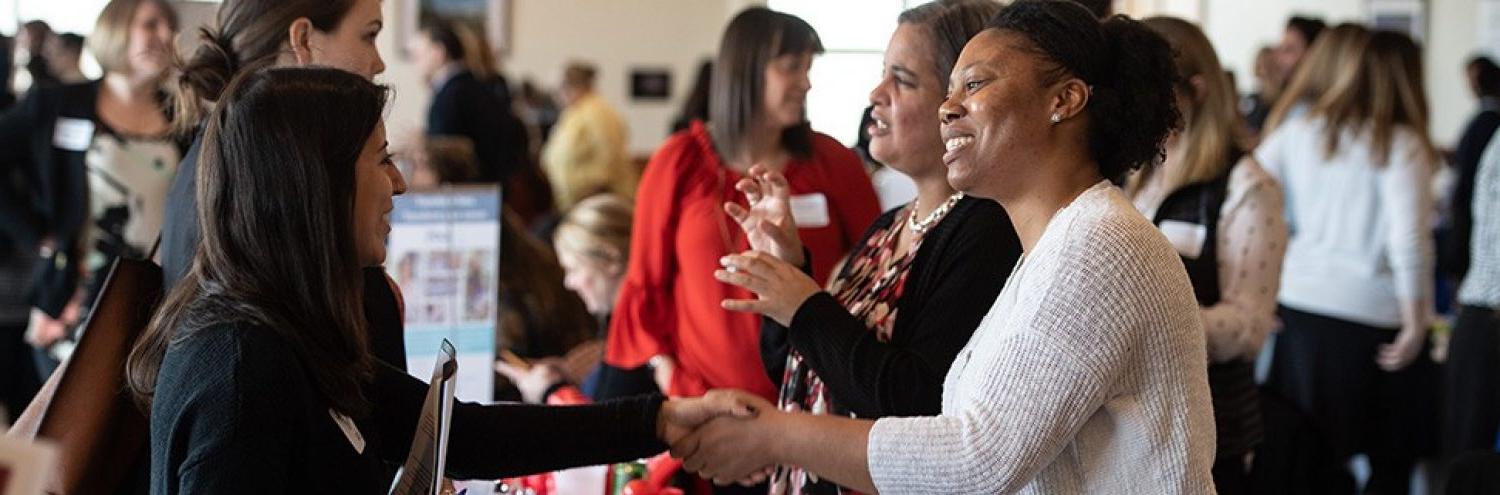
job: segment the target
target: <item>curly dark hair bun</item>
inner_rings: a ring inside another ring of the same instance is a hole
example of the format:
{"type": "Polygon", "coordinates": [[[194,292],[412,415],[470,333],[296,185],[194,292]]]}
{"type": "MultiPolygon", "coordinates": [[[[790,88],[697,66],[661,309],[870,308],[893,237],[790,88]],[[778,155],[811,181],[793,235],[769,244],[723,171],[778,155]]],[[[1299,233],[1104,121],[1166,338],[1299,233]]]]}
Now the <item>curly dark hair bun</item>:
{"type": "Polygon", "coordinates": [[[1119,15],[1100,20],[1072,0],[1019,0],[999,11],[989,23],[990,28],[1018,33],[1029,40],[1040,55],[1056,65],[1043,73],[1044,84],[1052,84],[1066,77],[1076,77],[1090,85],[1091,95],[1086,111],[1089,118],[1089,146],[1103,176],[1119,184],[1130,171],[1161,160],[1163,153],[1163,143],[1172,130],[1180,125],[1180,115],[1175,103],[1174,90],[1179,78],[1169,43],[1138,21],[1119,15]]]}

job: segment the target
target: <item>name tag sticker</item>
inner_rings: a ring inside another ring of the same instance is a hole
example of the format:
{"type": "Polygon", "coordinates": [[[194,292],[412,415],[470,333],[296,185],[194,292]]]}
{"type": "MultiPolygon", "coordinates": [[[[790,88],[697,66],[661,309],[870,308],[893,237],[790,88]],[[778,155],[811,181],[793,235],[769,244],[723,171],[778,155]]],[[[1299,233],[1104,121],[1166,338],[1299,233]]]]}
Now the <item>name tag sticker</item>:
{"type": "Polygon", "coordinates": [[[804,194],[790,197],[790,204],[794,220],[799,228],[816,228],[825,227],[830,224],[830,217],[828,209],[828,202],[826,196],[820,193],[804,194]]]}
{"type": "Polygon", "coordinates": [[[53,139],[53,146],[68,151],[81,152],[86,151],[92,142],[95,129],[94,123],[89,120],[69,118],[59,118],[56,122],[53,139]]]}
{"type": "Polygon", "coordinates": [[[1172,220],[1165,220],[1160,225],[1160,230],[1180,255],[1190,259],[1197,259],[1202,253],[1204,244],[1207,240],[1207,230],[1205,226],[1192,223],[1172,220]]]}
{"type": "Polygon", "coordinates": [[[357,426],[350,418],[331,409],[330,408],[329,413],[333,420],[345,435],[357,453],[363,454],[366,444],[365,440],[359,430],[357,426]]]}

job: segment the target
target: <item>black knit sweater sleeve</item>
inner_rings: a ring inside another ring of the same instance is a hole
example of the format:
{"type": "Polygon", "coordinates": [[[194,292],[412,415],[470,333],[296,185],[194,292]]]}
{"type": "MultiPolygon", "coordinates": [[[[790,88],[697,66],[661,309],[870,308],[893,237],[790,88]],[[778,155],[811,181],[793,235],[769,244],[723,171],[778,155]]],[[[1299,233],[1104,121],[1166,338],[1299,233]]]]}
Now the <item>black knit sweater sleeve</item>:
{"type": "Polygon", "coordinates": [[[966,198],[928,235],[912,264],[904,293],[896,304],[899,312],[890,342],[880,342],[874,333],[826,292],[813,296],[798,309],[786,333],[789,346],[801,353],[811,368],[817,372],[836,401],[861,417],[934,415],[940,413],[942,385],[950,365],[992,305],[1021,253],[1020,243],[1003,209],[992,201],[966,198]]]}
{"type": "MultiPolygon", "coordinates": [[[[786,338],[786,327],[768,317],[760,317],[760,365],[765,366],[766,377],[771,377],[771,384],[781,388],[781,382],[786,374],[786,355],[792,353],[792,345],[786,338]]],[[[901,207],[895,207],[877,216],[855,244],[855,249],[870,241],[870,236],[889,226],[901,207]]],[[[813,276],[813,253],[802,245],[802,273],[808,276],[813,276]]],[[[833,276],[843,276],[844,269],[839,269],[833,276]]],[[[852,257],[852,252],[845,257],[852,257]]]]}
{"type": "MultiPolygon", "coordinates": [[[[152,493],[254,493],[323,492],[334,479],[358,488],[348,491],[369,493],[366,488],[389,486],[389,480],[377,469],[383,461],[397,466],[407,458],[427,390],[426,383],[382,362],[377,362],[374,379],[363,388],[370,412],[356,421],[369,449],[356,452],[329,415],[327,402],[312,384],[303,364],[274,333],[253,325],[227,323],[199,329],[172,348],[163,364],[152,412],[152,493]]],[[[557,407],[510,404],[482,405],[458,401],[452,411],[446,474],[454,479],[491,479],[574,467],[627,461],[647,457],[666,450],[656,435],[656,420],[663,400],[658,394],[588,405],[557,407]]]]}
{"type": "MultiPolygon", "coordinates": [[[[577,406],[547,406],[505,403],[485,405],[457,401],[452,413],[447,464],[447,475],[456,479],[492,479],[583,466],[627,461],[651,456],[666,450],[667,446],[656,438],[656,421],[663,399],[660,395],[638,397],[577,406]]],[[[373,386],[366,389],[374,406],[372,419],[384,442],[375,446],[378,456],[390,462],[403,462],[411,444],[428,384],[381,362],[378,366],[373,386]]]]}
{"type": "MultiPolygon", "coordinates": [[[[762,324],[760,336],[760,350],[764,368],[773,384],[779,388],[784,378],[787,357],[790,350],[790,345],[787,339],[787,328],[769,317],[762,317],[762,324]]],[[[889,219],[899,208],[878,217],[856,246],[863,245],[868,239],[872,232],[890,223],[889,219]]],[[[804,256],[801,271],[808,276],[812,277],[811,252],[805,246],[803,250],[804,256]]]]}

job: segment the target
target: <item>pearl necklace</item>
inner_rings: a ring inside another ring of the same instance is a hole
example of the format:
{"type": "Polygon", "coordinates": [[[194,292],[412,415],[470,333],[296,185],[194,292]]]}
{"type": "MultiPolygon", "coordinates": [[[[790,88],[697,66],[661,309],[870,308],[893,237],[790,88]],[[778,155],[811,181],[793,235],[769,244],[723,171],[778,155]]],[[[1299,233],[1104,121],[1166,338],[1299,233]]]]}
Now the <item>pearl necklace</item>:
{"type": "Polygon", "coordinates": [[[958,201],[964,197],[964,192],[957,192],[950,196],[944,203],[934,210],[924,219],[918,222],[915,217],[918,207],[918,200],[914,199],[911,206],[907,219],[907,228],[912,232],[916,234],[924,234],[949,211],[955,206],[958,201]]]}

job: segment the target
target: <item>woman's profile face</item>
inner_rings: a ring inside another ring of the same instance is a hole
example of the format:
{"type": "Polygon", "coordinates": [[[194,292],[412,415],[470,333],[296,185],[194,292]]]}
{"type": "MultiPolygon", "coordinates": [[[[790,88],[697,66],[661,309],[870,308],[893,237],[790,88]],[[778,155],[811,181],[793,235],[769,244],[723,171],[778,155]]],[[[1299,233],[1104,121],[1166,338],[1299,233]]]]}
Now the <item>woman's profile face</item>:
{"type": "Polygon", "coordinates": [[[420,75],[425,79],[430,79],[440,71],[449,61],[446,53],[443,47],[431,38],[429,33],[423,32],[411,40],[406,48],[412,62],[420,75]]]}
{"type": "Polygon", "coordinates": [[[943,151],[943,143],[937,118],[935,112],[943,101],[946,82],[933,75],[935,71],[929,39],[919,26],[902,22],[893,35],[884,56],[884,68],[880,82],[869,95],[874,123],[869,128],[871,156],[880,162],[907,175],[923,175],[929,171],[916,168],[936,168],[943,151]]]}
{"type": "Polygon", "coordinates": [[[1024,189],[1026,177],[1045,143],[1052,109],[1050,93],[1040,85],[1044,60],[1034,53],[1029,40],[1014,32],[989,29],[982,32],[968,42],[957,61],[948,86],[949,95],[938,110],[943,119],[942,131],[946,152],[943,156],[950,185],[960,191],[992,199],[1007,197],[1006,192],[1024,189]]]}
{"type": "Polygon", "coordinates": [[[130,23],[127,50],[129,67],[135,77],[152,78],[161,76],[171,64],[175,53],[174,39],[176,34],[175,26],[162,4],[154,2],[143,2],[138,5],[130,23]]]}
{"type": "Polygon", "coordinates": [[[804,121],[804,111],[807,94],[811,87],[809,74],[814,55],[810,52],[798,54],[787,54],[774,57],[766,66],[764,72],[764,90],[762,106],[763,112],[762,118],[782,128],[798,125],[804,121]]]}
{"type": "Polygon", "coordinates": [[[388,150],[383,122],[376,127],[362,150],[355,167],[355,201],[352,219],[357,257],[362,266],[375,266],[384,262],[386,251],[386,239],[390,231],[390,213],[393,208],[393,197],[405,192],[406,185],[388,150]]]}
{"type": "Polygon", "coordinates": [[[380,0],[357,0],[337,26],[328,33],[311,28],[308,42],[311,54],[310,64],[335,68],[358,74],[369,80],[384,72],[386,67],[376,45],[376,38],[383,28],[383,22],[380,0]]]}
{"type": "Polygon", "coordinates": [[[571,249],[559,249],[557,252],[559,264],[565,272],[563,285],[578,294],[592,314],[599,315],[609,314],[612,310],[616,293],[624,274],[622,270],[612,269],[585,254],[575,252],[571,249]]]}

